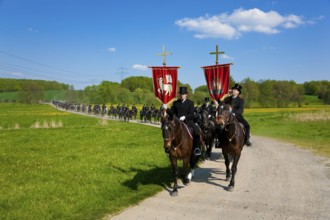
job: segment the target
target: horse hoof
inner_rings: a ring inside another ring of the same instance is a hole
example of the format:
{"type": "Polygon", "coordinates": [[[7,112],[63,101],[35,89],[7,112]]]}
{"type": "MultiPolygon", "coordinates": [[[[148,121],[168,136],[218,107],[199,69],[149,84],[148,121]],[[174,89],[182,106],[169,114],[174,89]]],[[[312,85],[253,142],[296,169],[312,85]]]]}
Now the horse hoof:
{"type": "Polygon", "coordinates": [[[234,186],[228,186],[227,191],[232,192],[233,192],[234,188],[234,186]]]}
{"type": "Polygon", "coordinates": [[[173,197],[178,196],[178,191],[176,190],[174,190],[169,194],[173,197]]]}
{"type": "Polygon", "coordinates": [[[189,186],[190,185],[190,181],[188,180],[183,183],[185,186],[189,186]]]}
{"type": "Polygon", "coordinates": [[[226,181],[229,181],[230,179],[230,177],[226,177],[226,181]]]}

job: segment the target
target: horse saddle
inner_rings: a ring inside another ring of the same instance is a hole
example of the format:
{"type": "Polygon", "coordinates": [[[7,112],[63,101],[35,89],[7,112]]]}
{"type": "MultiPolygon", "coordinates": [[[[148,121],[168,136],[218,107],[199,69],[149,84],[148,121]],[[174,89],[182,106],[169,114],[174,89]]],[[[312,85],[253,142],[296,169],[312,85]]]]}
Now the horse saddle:
{"type": "Polygon", "coordinates": [[[239,124],[243,131],[244,137],[246,132],[245,130],[245,127],[243,123],[239,122],[239,124]]]}
{"type": "Polygon", "coordinates": [[[182,122],[182,123],[187,130],[190,137],[193,139],[193,128],[187,125],[186,123],[182,122]]]}

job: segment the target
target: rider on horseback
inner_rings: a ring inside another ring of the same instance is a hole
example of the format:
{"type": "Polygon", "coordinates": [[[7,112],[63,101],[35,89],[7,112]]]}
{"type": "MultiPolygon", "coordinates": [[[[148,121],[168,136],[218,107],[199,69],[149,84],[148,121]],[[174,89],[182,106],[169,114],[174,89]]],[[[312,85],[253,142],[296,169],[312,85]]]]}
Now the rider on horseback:
{"type": "Polygon", "coordinates": [[[242,114],[243,114],[244,108],[244,99],[243,99],[239,96],[241,93],[242,86],[236,83],[234,87],[232,87],[232,96],[229,96],[224,99],[224,104],[228,104],[232,106],[232,112],[240,122],[244,125],[246,134],[245,135],[245,144],[248,146],[252,146],[252,144],[250,140],[250,127],[249,123],[245,120],[242,114]]]}
{"type": "Polygon", "coordinates": [[[180,96],[181,94],[181,99],[175,101],[170,109],[167,109],[167,105],[165,103],[163,106],[166,110],[168,114],[173,115],[173,114],[177,116],[180,120],[185,122],[193,131],[193,144],[194,154],[197,156],[201,155],[200,144],[200,136],[199,127],[194,122],[194,102],[186,98],[188,94],[187,87],[180,87],[179,90],[180,96]]]}
{"type": "Polygon", "coordinates": [[[211,103],[210,100],[207,96],[204,100],[204,104],[201,107],[202,111],[207,111],[209,115],[209,118],[213,121],[215,121],[216,108],[217,107],[213,106],[212,102],[213,104],[213,100],[211,103]]]}

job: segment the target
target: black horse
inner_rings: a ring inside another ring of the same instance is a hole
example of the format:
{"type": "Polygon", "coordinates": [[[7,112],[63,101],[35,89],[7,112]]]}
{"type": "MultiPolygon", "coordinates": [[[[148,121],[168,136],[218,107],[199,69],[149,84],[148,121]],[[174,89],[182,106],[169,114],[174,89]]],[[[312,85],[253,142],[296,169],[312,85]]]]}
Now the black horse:
{"type": "Polygon", "coordinates": [[[212,148],[214,144],[216,134],[215,132],[216,130],[214,118],[211,116],[207,110],[203,110],[201,114],[201,118],[200,127],[202,131],[203,140],[206,147],[206,150],[204,158],[206,159],[211,158],[212,150],[212,148]]]}
{"type": "Polygon", "coordinates": [[[133,114],[133,110],[126,110],[123,115],[124,119],[125,122],[129,122],[129,120],[132,120],[133,114]]]}
{"type": "Polygon", "coordinates": [[[152,115],[151,116],[153,120],[153,122],[159,124],[160,122],[160,117],[161,111],[157,109],[155,109],[152,111],[152,115]]]}
{"type": "Polygon", "coordinates": [[[172,166],[174,178],[174,184],[171,196],[178,196],[178,186],[177,182],[178,174],[178,165],[177,161],[182,159],[183,163],[183,171],[182,175],[183,179],[183,183],[186,185],[190,182],[191,174],[196,164],[198,159],[193,153],[192,146],[193,148],[193,140],[188,130],[188,127],[174,115],[170,115],[165,112],[167,111],[162,111],[161,118],[161,128],[164,141],[164,150],[169,156],[170,161],[172,166]],[[188,168],[190,164],[190,169],[188,168]]]}
{"type": "Polygon", "coordinates": [[[226,171],[226,181],[230,181],[228,188],[228,191],[233,191],[235,184],[235,175],[237,171],[237,167],[241,154],[244,144],[245,136],[244,131],[242,127],[237,119],[231,111],[232,109],[230,105],[226,104],[219,107],[217,111],[216,124],[220,126],[221,130],[219,135],[218,133],[219,140],[222,148],[222,152],[225,159],[226,171]],[[232,159],[232,165],[230,170],[229,166],[232,159]]]}

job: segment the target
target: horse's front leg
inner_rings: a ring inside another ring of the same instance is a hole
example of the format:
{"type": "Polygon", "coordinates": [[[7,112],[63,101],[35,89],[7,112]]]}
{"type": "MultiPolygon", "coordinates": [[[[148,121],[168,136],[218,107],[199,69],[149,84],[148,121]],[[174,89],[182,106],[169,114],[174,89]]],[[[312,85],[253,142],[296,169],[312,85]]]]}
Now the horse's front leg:
{"type": "Polygon", "coordinates": [[[236,176],[238,162],[240,158],[240,154],[236,155],[233,159],[233,162],[231,170],[232,170],[232,175],[230,183],[228,187],[228,191],[233,191],[235,184],[235,174],[236,176]]]}
{"type": "Polygon", "coordinates": [[[178,169],[177,160],[173,158],[171,158],[171,162],[173,171],[174,182],[173,189],[170,194],[172,196],[177,196],[178,194],[178,185],[177,181],[178,177],[178,169]]]}
{"type": "Polygon", "coordinates": [[[211,141],[210,141],[207,153],[209,155],[207,155],[210,160],[211,160],[212,153],[212,149],[214,144],[214,137],[212,137],[211,141]]]}
{"type": "Polygon", "coordinates": [[[226,174],[226,181],[229,181],[231,176],[230,169],[230,164],[229,155],[223,151],[224,158],[225,158],[226,174]]]}
{"type": "Polygon", "coordinates": [[[182,167],[183,172],[182,176],[183,182],[184,185],[188,185],[190,182],[191,178],[192,177],[187,175],[191,175],[190,172],[191,172],[189,168],[189,166],[190,158],[186,157],[188,158],[184,158],[183,161],[183,169],[182,167]]]}

